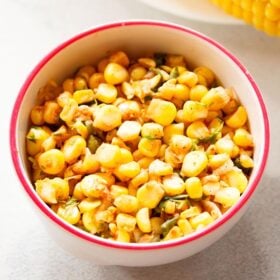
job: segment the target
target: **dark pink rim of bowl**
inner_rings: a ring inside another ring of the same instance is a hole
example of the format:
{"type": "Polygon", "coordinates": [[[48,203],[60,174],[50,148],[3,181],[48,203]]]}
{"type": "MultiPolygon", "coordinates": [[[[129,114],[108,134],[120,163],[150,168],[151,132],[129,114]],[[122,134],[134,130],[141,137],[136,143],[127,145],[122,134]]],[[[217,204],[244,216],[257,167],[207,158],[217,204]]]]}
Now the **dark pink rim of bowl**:
{"type": "Polygon", "coordinates": [[[198,239],[214,231],[224,224],[232,217],[243,207],[254,192],[260,180],[265,167],[268,155],[270,139],[270,133],[268,116],[262,96],[255,82],[244,66],[240,63],[238,59],[217,42],[200,33],[182,26],[163,22],[147,21],[126,21],[107,24],[97,27],[79,34],[68,40],[60,45],[43,58],[32,71],[21,88],[16,100],[12,113],[10,124],[10,146],[13,163],[17,174],[26,192],[43,213],[59,226],[68,232],[84,240],[95,243],[99,245],[113,248],[133,250],[142,250],[161,249],[185,244],[198,239]],[[261,108],[264,124],[265,134],[263,155],[260,167],[254,179],[251,183],[250,189],[242,195],[240,201],[234,206],[218,220],[201,231],[193,233],[189,236],[184,237],[168,242],[145,244],[131,244],[121,243],[100,238],[83,231],[71,225],[66,223],[56,216],[54,212],[45,205],[34,192],[31,185],[25,177],[25,171],[22,166],[17,145],[17,133],[16,129],[18,121],[18,114],[25,94],[30,84],[46,63],[66,47],[79,40],[90,35],[104,30],[126,26],[136,26],[154,26],[172,29],[184,32],[203,40],[215,47],[222,52],[239,67],[251,85],[258,99],[259,104],[261,108]]]}

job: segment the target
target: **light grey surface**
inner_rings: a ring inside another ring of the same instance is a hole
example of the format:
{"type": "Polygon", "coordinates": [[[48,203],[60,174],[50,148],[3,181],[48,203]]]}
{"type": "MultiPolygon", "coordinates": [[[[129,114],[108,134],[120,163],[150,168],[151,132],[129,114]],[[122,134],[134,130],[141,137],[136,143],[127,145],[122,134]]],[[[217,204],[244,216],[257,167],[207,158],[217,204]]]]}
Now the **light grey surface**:
{"type": "Polygon", "coordinates": [[[30,280],[39,279],[49,280],[64,279],[94,279],[98,280],[141,279],[188,279],[221,279],[280,279],[280,242],[279,233],[280,209],[279,168],[280,150],[279,146],[280,132],[279,120],[280,116],[280,38],[271,38],[247,26],[234,26],[212,25],[175,17],[148,7],[138,1],[120,0],[50,0],[46,1],[26,0],[0,0],[0,78],[1,84],[0,119],[2,138],[0,147],[1,165],[0,171],[1,179],[0,206],[1,219],[0,234],[0,280],[26,279],[30,280]],[[177,23],[196,29],[217,40],[237,56],[253,75],[263,93],[271,119],[272,141],[271,154],[265,175],[248,211],[238,224],[223,238],[209,248],[194,256],[173,264],[148,268],[100,267],[78,259],[61,250],[50,238],[30,207],[13,170],[8,148],[8,132],[11,109],[19,88],[29,72],[44,55],[58,44],[76,33],[96,25],[115,20],[141,18],[162,20],[177,23]]]}

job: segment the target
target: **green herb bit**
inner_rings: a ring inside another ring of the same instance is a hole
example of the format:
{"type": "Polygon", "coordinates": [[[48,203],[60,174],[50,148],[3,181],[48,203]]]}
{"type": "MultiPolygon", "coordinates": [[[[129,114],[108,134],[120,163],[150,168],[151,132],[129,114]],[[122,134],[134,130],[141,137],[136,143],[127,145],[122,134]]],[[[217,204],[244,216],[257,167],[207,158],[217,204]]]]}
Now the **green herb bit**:
{"type": "Polygon", "coordinates": [[[170,230],[174,225],[176,225],[177,222],[179,218],[179,215],[178,214],[176,215],[172,218],[165,221],[161,226],[161,230],[164,237],[165,237],[170,230]]]}
{"type": "Polygon", "coordinates": [[[222,120],[220,126],[213,131],[208,137],[198,139],[198,144],[207,143],[214,144],[217,140],[218,135],[221,133],[224,123],[222,120]]]}
{"type": "Polygon", "coordinates": [[[80,203],[76,200],[78,199],[71,197],[73,198],[68,199],[65,204],[65,207],[73,207],[78,205],[80,203]]]}
{"type": "Polygon", "coordinates": [[[173,67],[170,73],[170,79],[177,78],[179,76],[179,72],[178,67],[174,67],[174,69],[173,67]]]}

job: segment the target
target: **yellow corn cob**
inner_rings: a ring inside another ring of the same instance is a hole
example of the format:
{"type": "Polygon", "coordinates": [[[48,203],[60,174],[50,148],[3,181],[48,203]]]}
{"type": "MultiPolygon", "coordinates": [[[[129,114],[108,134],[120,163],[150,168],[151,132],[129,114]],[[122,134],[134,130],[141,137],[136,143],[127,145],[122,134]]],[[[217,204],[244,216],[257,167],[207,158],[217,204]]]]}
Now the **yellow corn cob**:
{"type": "Polygon", "coordinates": [[[270,35],[275,36],[280,36],[280,0],[210,0],[215,4],[220,7],[226,12],[254,26],[256,29],[261,30],[270,35]]]}

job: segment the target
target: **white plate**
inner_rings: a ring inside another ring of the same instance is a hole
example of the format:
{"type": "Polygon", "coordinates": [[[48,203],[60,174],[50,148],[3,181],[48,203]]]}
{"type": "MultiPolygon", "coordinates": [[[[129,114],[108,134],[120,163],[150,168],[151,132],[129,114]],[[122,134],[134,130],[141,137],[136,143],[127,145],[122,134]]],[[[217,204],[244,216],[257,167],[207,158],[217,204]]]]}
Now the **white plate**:
{"type": "Polygon", "coordinates": [[[208,0],[140,0],[143,2],[153,7],[170,13],[184,18],[196,20],[206,22],[212,23],[227,24],[242,24],[242,21],[238,20],[231,16],[226,14],[223,10],[217,7],[208,0]]]}

